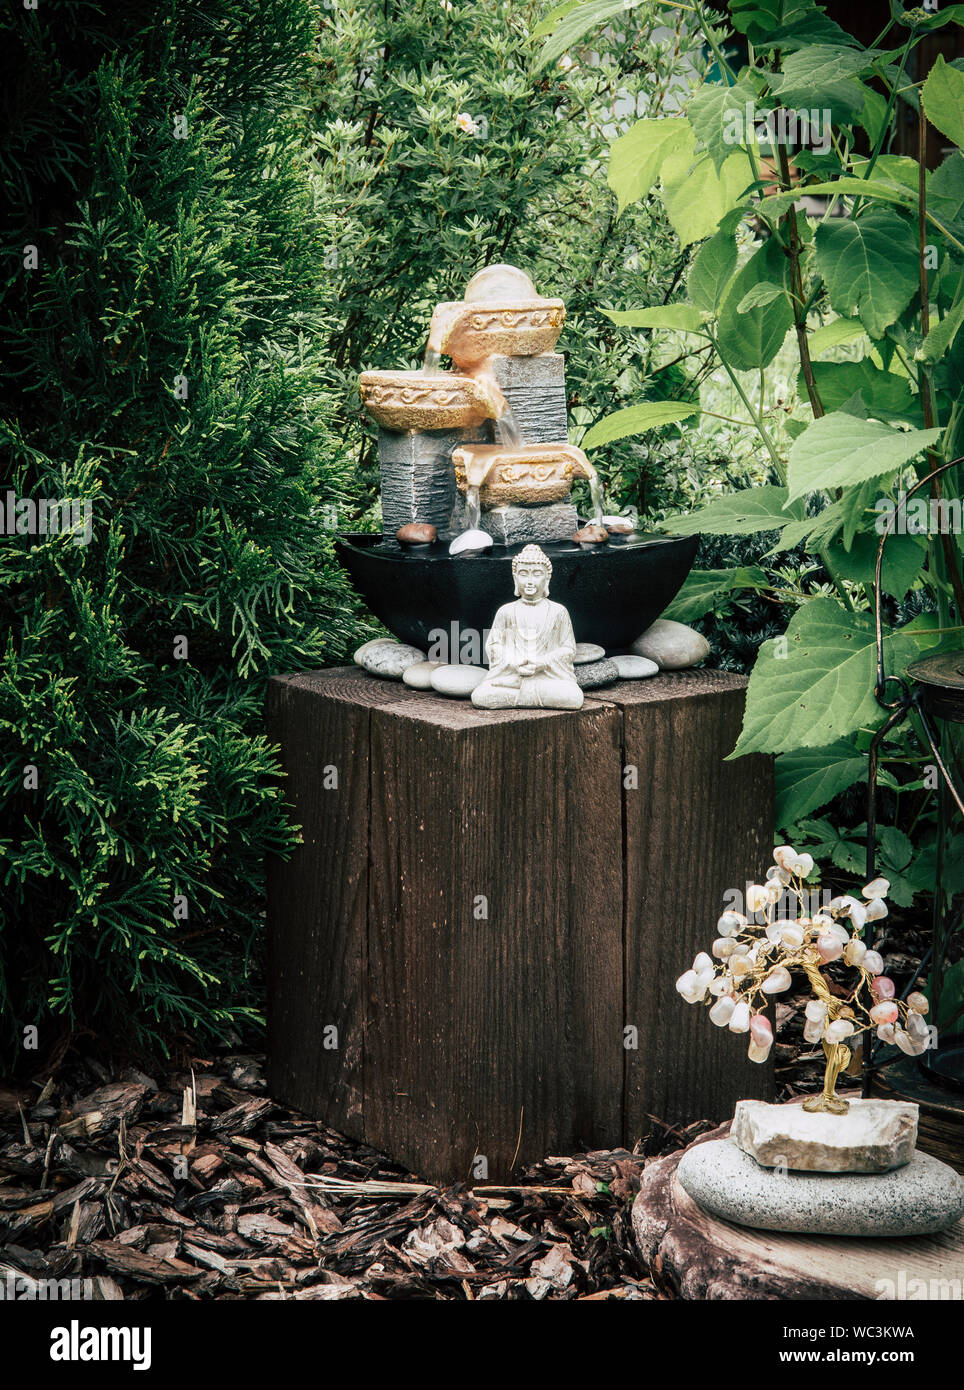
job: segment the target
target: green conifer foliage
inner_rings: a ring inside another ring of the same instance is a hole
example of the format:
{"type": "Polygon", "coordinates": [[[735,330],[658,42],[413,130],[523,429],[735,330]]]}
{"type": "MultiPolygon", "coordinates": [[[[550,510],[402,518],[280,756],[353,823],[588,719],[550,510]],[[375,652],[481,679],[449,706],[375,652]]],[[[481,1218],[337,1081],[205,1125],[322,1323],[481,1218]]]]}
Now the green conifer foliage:
{"type": "Polygon", "coordinates": [[[306,174],[303,102],[319,15],[306,0],[175,0],[107,5],[77,1],[8,12],[1,39],[7,133],[0,143],[0,175],[9,191],[0,323],[1,518],[11,493],[20,533],[0,535],[0,994],[4,1055],[34,1068],[72,1028],[87,1027],[114,1048],[151,1049],[179,1033],[224,1036],[252,1012],[251,959],[261,922],[263,858],[292,844],[271,750],[260,731],[266,674],[341,660],[360,630],[356,607],[331,553],[331,531],[348,484],[345,454],[329,431],[316,330],[325,254],[306,174]],[[89,501],[90,530],[46,532],[19,498],[89,501]],[[21,1053],[24,1026],[40,1029],[37,1053],[21,1053]]]}

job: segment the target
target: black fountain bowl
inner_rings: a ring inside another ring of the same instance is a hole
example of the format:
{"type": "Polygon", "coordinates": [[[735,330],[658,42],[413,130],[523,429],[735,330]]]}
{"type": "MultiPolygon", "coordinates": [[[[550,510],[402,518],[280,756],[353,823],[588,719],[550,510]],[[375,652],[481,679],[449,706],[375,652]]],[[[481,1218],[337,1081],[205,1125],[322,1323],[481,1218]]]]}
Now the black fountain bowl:
{"type": "MultiPolygon", "coordinates": [[[[483,632],[490,627],[496,610],[515,596],[510,562],[523,546],[495,546],[479,554],[450,556],[445,542],[406,551],[378,534],[352,533],[335,538],[336,552],[370,611],[399,639],[425,651],[438,642],[440,631],[449,640],[454,623],[460,631],[483,632]]],[[[544,542],[541,546],[552,562],[550,597],[568,609],[577,641],[598,643],[610,651],[625,648],[657,619],[681,588],[694,562],[699,536],[673,537],[639,534],[617,544],[586,547],[570,542],[544,542]]]]}

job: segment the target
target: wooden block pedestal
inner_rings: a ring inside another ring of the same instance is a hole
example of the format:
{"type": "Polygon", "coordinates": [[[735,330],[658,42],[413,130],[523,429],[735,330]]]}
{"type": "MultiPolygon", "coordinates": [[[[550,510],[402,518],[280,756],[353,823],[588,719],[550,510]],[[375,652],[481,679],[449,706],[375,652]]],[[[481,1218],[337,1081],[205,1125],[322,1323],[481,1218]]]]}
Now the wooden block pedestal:
{"type": "Polygon", "coordinates": [[[583,1147],[632,1146],[657,1117],[671,1123],[729,1116],[739,1096],[769,1098],[771,1071],[746,1061],[744,1040],[707,1025],[704,1011],[683,1004],[673,982],[712,939],[723,893],[763,874],[772,850],[772,768],[761,756],[724,763],[740,729],[746,681],[730,674],[694,670],[605,688],[576,711],[490,711],[374,678],[354,667],[273,679],[268,690],[268,734],[281,748],[287,795],[304,839],[292,859],[269,869],[269,1038],[271,1090],[279,1099],[391,1155],[428,1181],[505,1180],[516,1166],[583,1147]]]}

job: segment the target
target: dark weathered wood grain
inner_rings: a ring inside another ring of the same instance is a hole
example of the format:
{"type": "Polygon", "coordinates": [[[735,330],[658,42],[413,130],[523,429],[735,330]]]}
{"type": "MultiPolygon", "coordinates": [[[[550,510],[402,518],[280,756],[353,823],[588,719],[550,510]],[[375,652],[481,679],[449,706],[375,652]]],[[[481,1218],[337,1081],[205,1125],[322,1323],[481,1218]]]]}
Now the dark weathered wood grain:
{"type": "Polygon", "coordinates": [[[280,747],[286,792],[303,840],[288,862],[272,860],[268,867],[270,1081],[273,1092],[308,1112],[324,1112],[330,1124],[352,1137],[363,1138],[362,1108],[367,940],[369,777],[369,708],[387,697],[401,699],[399,688],[372,679],[356,667],[274,679],[268,684],[267,736],[280,747]],[[338,788],[324,788],[324,767],[337,768],[338,788]],[[337,1049],[323,1046],[325,1027],[337,1028],[337,1049]]]}
{"type": "Polygon", "coordinates": [[[726,1118],[738,1096],[766,1094],[769,1070],[749,1067],[740,1040],[718,1032],[675,994],[674,979],[711,940],[723,890],[761,873],[769,861],[772,805],[771,770],[763,758],[723,764],[739,730],[745,681],[716,673],[685,673],[601,690],[577,712],[481,710],[348,669],[274,680],[269,699],[269,736],[282,745],[288,792],[305,839],[289,864],[273,864],[269,878],[271,1087],[278,1097],[391,1154],[430,1181],[481,1178],[480,1155],[493,1181],[546,1154],[634,1141],[647,1127],[647,1114],[675,1123],[705,1115],[726,1118]],[[339,1026],[339,1051],[322,1049],[324,1023],[339,1026]],[[321,788],[325,764],[340,768],[338,793],[321,788]],[[624,789],[624,766],[639,764],[640,789],[624,789]],[[638,1051],[623,1047],[627,1024],[639,1028],[638,1051]]]}
{"type": "Polygon", "coordinates": [[[773,825],[772,763],[760,755],[724,762],[740,732],[747,681],[738,675],[703,670],[665,674],[649,680],[622,683],[597,694],[622,710],[623,766],[638,769],[638,787],[623,792],[625,847],[624,868],[626,1023],[639,1028],[639,1048],[626,1051],[625,1138],[629,1144],[649,1130],[648,1115],[681,1124],[700,1118],[728,1120],[739,1097],[771,1098],[773,1066],[751,1064],[746,1057],[746,1039],[710,1025],[704,1008],[685,1004],[674,984],[699,951],[709,951],[726,890],[759,881],[771,861],[773,825]]]}
{"type": "Polygon", "coordinates": [[[620,1059],[621,945],[619,806],[612,789],[618,766],[618,719],[610,709],[580,713],[477,711],[469,703],[426,698],[416,705],[383,706],[372,716],[372,812],[369,938],[370,1024],[366,1054],[366,1128],[368,1135],[425,1176],[471,1177],[474,1156],[484,1155],[490,1178],[506,1177],[515,1154],[522,1163],[583,1144],[601,1145],[620,1132],[619,1098],[611,1074],[620,1059]]]}

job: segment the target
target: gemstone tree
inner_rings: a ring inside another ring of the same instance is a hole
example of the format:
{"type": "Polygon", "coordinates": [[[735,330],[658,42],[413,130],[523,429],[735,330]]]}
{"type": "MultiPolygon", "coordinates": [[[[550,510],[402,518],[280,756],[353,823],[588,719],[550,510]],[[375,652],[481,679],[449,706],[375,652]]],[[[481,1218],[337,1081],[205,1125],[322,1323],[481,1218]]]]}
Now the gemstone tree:
{"type": "Polygon", "coordinates": [[[851,1042],[873,1028],[882,1041],[896,1045],[908,1055],[919,1055],[930,1046],[930,1032],[924,1018],[929,1002],[918,990],[897,1002],[893,981],[883,974],[883,958],[863,940],[864,927],[887,916],[885,899],[891,885],[881,877],[863,887],[860,898],[846,894],[832,899],[827,910],[804,916],[815,889],[805,881],[815,865],[811,856],[784,845],[777,849],[765,883],[748,886],[746,905],[750,917],[728,909],[719,919],[711,954],[701,952],[677,982],[677,990],[688,1003],[708,1002],[710,1021],[735,1033],[749,1033],[749,1060],[765,1062],[773,1043],[772,1025],[763,1011],[772,998],[791,988],[793,971],[803,971],[814,995],[806,1006],[805,1040],[822,1043],[826,1061],[823,1091],[803,1103],[806,1110],[845,1114],[849,1104],[834,1091],[838,1077],[851,1061],[851,1042]],[[776,916],[778,906],[796,908],[797,916],[776,916]],[[832,982],[827,967],[835,965],[832,982]]]}

